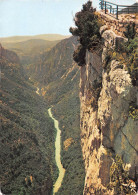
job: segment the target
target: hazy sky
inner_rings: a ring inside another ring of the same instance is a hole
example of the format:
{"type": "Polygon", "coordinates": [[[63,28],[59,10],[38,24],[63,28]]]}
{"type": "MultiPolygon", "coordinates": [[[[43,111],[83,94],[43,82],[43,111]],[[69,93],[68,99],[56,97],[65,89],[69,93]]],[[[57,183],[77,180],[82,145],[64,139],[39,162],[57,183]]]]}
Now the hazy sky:
{"type": "MultiPolygon", "coordinates": [[[[16,35],[31,35],[42,34],[55,33],[67,35],[70,32],[68,31],[69,27],[73,25],[73,15],[75,15],[76,11],[79,11],[84,3],[88,1],[86,0],[0,0],[0,37],[4,37],[16,35]]],[[[113,2],[121,4],[132,4],[136,2],[136,0],[110,0],[108,1],[113,2]]],[[[93,6],[98,8],[99,6],[98,7],[99,0],[93,0],[93,6]]]]}

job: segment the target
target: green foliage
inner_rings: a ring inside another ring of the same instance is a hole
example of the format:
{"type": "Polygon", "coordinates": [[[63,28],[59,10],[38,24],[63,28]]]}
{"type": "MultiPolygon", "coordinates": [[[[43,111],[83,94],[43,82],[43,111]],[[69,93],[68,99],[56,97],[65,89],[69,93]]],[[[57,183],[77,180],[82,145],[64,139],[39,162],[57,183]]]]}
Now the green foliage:
{"type": "Polygon", "coordinates": [[[126,68],[130,75],[132,80],[132,84],[135,86],[137,85],[138,73],[138,66],[137,68],[138,60],[138,56],[137,49],[138,43],[138,39],[137,37],[133,39],[132,39],[125,43],[120,44],[122,45],[121,48],[116,48],[117,56],[116,54],[116,59],[118,59],[126,65],[126,68]]]}
{"type": "MultiPolygon", "coordinates": [[[[128,38],[128,42],[124,45],[124,49],[123,50],[127,55],[126,63],[127,69],[131,77],[132,81],[132,82],[134,86],[137,85],[138,73],[138,66],[137,68],[138,60],[138,54],[137,50],[138,44],[138,38],[136,36],[136,30],[135,23],[131,24],[128,24],[124,33],[124,35],[128,38]]],[[[121,51],[120,49],[119,51],[121,51]]]]}
{"type": "Polygon", "coordinates": [[[120,156],[116,155],[114,160],[110,168],[110,183],[108,187],[108,188],[112,190],[113,188],[115,192],[115,194],[122,195],[129,194],[133,194],[131,193],[131,189],[128,184],[127,186],[129,180],[128,175],[128,170],[125,170],[125,167],[123,162],[120,156]]]}
{"type": "Polygon", "coordinates": [[[138,54],[137,50],[138,42],[138,38],[136,38],[132,40],[131,39],[130,43],[127,48],[128,50],[128,55],[127,53],[128,59],[128,61],[126,63],[127,69],[131,77],[132,81],[132,82],[134,86],[137,85],[138,75],[138,54]]]}
{"type": "Polygon", "coordinates": [[[73,57],[74,61],[78,63],[79,66],[81,66],[85,64],[85,60],[86,52],[85,48],[81,45],[80,44],[74,52],[73,57]]]}
{"type": "Polygon", "coordinates": [[[70,30],[71,34],[79,37],[79,41],[81,45],[81,48],[80,45],[74,53],[74,60],[81,66],[85,64],[80,62],[85,61],[85,56],[83,56],[84,60],[83,61],[81,56],[80,60],[79,62],[79,58],[81,55],[83,49],[83,54],[85,54],[87,48],[90,52],[91,51],[98,49],[101,45],[101,37],[99,32],[100,24],[98,18],[98,17],[95,13],[96,11],[97,10],[92,7],[92,3],[93,2],[89,1],[85,4],[84,3],[82,10],[79,12],[77,12],[74,19],[76,27],[75,28],[71,27],[70,30]],[[75,55],[79,54],[78,55],[78,56],[75,55]]]}
{"type": "Polygon", "coordinates": [[[138,42],[138,38],[136,37],[133,39],[131,39],[126,42],[123,42],[116,45],[115,49],[108,49],[105,55],[105,59],[103,64],[103,68],[109,73],[110,69],[110,64],[113,59],[114,59],[120,62],[120,64],[124,64],[126,69],[129,73],[132,80],[132,84],[135,86],[137,85],[138,75],[138,65],[137,67],[138,61],[138,54],[137,50],[138,42]]]}
{"type": "Polygon", "coordinates": [[[131,24],[128,24],[125,31],[124,30],[124,35],[129,39],[127,40],[133,39],[134,39],[134,38],[136,34],[136,29],[135,31],[136,26],[135,28],[135,23],[131,24]]]}

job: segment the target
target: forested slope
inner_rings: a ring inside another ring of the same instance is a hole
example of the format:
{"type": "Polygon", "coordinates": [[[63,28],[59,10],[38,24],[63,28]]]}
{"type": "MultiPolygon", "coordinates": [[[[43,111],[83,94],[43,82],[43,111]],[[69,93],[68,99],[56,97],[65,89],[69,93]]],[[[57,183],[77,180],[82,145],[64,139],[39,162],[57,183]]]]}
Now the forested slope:
{"type": "Polygon", "coordinates": [[[6,194],[45,194],[49,195],[52,193],[53,179],[53,173],[56,172],[56,167],[54,167],[54,128],[53,124],[49,118],[45,102],[42,97],[38,96],[35,92],[36,89],[25,78],[22,73],[22,69],[20,65],[19,59],[15,53],[10,51],[6,50],[0,46],[0,53],[1,79],[0,99],[1,105],[1,120],[0,143],[0,183],[2,188],[2,192],[6,194]]]}

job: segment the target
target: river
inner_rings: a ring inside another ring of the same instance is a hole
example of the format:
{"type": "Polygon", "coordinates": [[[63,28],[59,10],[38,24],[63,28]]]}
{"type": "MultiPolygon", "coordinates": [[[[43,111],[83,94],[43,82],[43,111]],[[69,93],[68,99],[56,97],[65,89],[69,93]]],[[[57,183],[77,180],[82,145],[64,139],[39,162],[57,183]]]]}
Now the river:
{"type": "MultiPolygon", "coordinates": [[[[53,119],[55,128],[56,128],[57,132],[55,143],[55,158],[56,162],[59,172],[58,178],[57,179],[54,185],[53,191],[53,195],[55,195],[56,191],[57,193],[58,191],[61,186],[65,173],[65,169],[64,169],[62,164],[61,161],[61,153],[60,155],[61,151],[61,130],[59,128],[59,123],[53,116],[51,110],[51,108],[49,108],[48,111],[49,116],[53,119]]],[[[36,93],[39,95],[40,95],[39,92],[40,89],[37,87],[36,93]]],[[[1,189],[0,190],[0,195],[3,195],[5,194],[2,194],[1,189]]]]}
{"type": "MultiPolygon", "coordinates": [[[[58,178],[57,179],[53,187],[54,187],[53,190],[53,195],[55,195],[56,191],[57,193],[58,191],[61,186],[65,173],[65,169],[64,169],[62,164],[61,161],[61,130],[59,128],[59,123],[53,116],[51,110],[51,108],[49,108],[48,111],[49,116],[51,117],[54,122],[54,125],[57,131],[55,143],[55,158],[56,162],[59,172],[58,178]]],[[[40,95],[39,91],[41,90],[37,87],[36,93],[39,95],[40,95]]]]}
{"type": "Polygon", "coordinates": [[[62,164],[61,161],[61,153],[60,155],[61,151],[61,130],[59,128],[59,123],[53,116],[51,110],[51,108],[49,108],[48,111],[49,116],[53,119],[55,128],[56,128],[57,132],[55,143],[55,158],[56,162],[59,172],[58,178],[57,179],[54,185],[53,191],[53,195],[55,195],[56,191],[57,193],[58,191],[61,186],[65,173],[65,169],[64,169],[62,164]]]}

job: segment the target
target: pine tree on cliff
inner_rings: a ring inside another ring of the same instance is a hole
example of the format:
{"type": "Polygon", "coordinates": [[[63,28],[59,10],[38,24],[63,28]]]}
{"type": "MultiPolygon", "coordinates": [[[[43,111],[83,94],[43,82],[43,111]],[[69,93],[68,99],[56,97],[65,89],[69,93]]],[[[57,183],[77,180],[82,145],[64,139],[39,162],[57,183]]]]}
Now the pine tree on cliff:
{"type": "Polygon", "coordinates": [[[72,35],[77,36],[79,37],[78,41],[79,39],[80,44],[74,52],[73,56],[74,60],[75,61],[77,62],[79,66],[83,66],[85,64],[85,60],[86,50],[87,49],[90,51],[92,51],[98,48],[100,44],[101,40],[101,37],[99,31],[100,26],[99,22],[98,17],[95,13],[96,11],[97,10],[92,7],[92,3],[93,2],[89,1],[87,3],[83,5],[83,7],[81,11],[76,13],[74,19],[75,24],[76,26],[75,28],[71,27],[69,29],[72,34],[72,35]]]}

